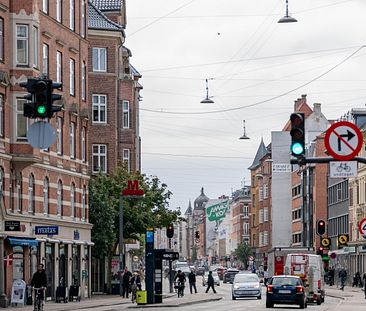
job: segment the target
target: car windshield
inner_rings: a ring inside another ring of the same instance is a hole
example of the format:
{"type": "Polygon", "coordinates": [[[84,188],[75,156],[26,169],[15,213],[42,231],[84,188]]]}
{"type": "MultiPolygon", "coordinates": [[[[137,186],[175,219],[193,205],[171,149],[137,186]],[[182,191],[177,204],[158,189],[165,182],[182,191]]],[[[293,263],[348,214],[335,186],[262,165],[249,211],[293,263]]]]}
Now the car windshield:
{"type": "Polygon", "coordinates": [[[235,279],[234,280],[235,283],[241,283],[254,282],[258,282],[259,280],[257,275],[236,275],[235,279]]]}
{"type": "Polygon", "coordinates": [[[296,278],[290,278],[282,277],[280,278],[274,278],[273,277],[271,285],[282,286],[286,286],[284,285],[290,286],[294,286],[301,285],[300,280],[296,278]]]}

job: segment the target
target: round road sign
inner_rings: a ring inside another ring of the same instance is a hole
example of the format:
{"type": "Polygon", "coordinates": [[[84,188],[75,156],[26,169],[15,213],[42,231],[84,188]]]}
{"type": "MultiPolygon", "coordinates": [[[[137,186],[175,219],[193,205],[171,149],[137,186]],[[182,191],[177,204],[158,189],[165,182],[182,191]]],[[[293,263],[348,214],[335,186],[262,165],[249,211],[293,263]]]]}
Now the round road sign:
{"type": "Polygon", "coordinates": [[[363,218],[359,223],[359,231],[362,236],[365,236],[366,234],[366,218],[363,218]]]}
{"type": "Polygon", "coordinates": [[[327,131],[325,135],[325,146],[330,155],[334,158],[341,161],[345,161],[353,159],[360,151],[362,147],[363,141],[362,134],[358,127],[354,124],[350,122],[345,121],[341,121],[333,124],[327,131]]]}

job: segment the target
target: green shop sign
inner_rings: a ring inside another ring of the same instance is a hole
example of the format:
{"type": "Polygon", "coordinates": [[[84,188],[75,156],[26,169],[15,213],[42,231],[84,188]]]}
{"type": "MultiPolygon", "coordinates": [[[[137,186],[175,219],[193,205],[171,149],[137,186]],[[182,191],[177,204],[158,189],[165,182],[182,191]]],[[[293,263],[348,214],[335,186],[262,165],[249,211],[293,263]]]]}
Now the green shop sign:
{"type": "Polygon", "coordinates": [[[227,210],[228,210],[229,200],[226,200],[221,202],[207,207],[206,209],[206,213],[209,221],[218,221],[223,218],[224,218],[227,210]]]}

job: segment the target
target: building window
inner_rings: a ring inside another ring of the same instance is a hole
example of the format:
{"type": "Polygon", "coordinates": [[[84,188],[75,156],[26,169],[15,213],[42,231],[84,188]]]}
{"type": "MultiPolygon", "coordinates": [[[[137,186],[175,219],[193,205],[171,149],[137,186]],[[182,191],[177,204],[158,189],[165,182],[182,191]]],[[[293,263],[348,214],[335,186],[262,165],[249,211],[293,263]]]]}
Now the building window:
{"type": "Polygon", "coordinates": [[[62,0],[56,0],[56,20],[61,23],[62,23],[62,0]]]}
{"type": "Polygon", "coordinates": [[[25,140],[27,139],[28,121],[29,119],[24,117],[23,113],[24,105],[24,99],[16,99],[17,106],[17,110],[16,113],[17,117],[16,121],[17,123],[16,127],[17,129],[17,140],[25,140]]]}
{"type": "Polygon", "coordinates": [[[70,29],[74,31],[75,29],[75,0],[70,0],[70,29]]]}
{"type": "Polygon", "coordinates": [[[75,157],[75,124],[76,123],[72,122],[70,124],[70,156],[73,160],[75,157]]]}
{"type": "Polygon", "coordinates": [[[263,186],[263,195],[264,199],[267,199],[268,197],[268,186],[269,185],[265,184],[263,186]]]}
{"type": "Polygon", "coordinates": [[[42,47],[42,74],[47,77],[49,76],[49,47],[48,45],[44,43],[42,47]]]}
{"type": "Polygon", "coordinates": [[[269,244],[268,237],[268,231],[264,231],[263,238],[263,245],[266,246],[269,244]]]}
{"type": "Polygon", "coordinates": [[[86,5],[85,0],[81,0],[81,35],[84,39],[85,38],[86,30],[86,5]]]}
{"type": "Polygon", "coordinates": [[[42,11],[47,14],[48,14],[49,7],[48,2],[48,0],[42,0],[42,11]]]}
{"type": "Polygon", "coordinates": [[[4,19],[2,18],[0,18],[0,61],[4,61],[4,19]]]}
{"type": "Polygon", "coordinates": [[[56,59],[56,82],[62,83],[62,53],[58,51],[57,50],[56,59]]]}
{"type": "Polygon", "coordinates": [[[63,196],[63,191],[62,184],[61,180],[58,181],[57,190],[57,215],[58,217],[62,217],[63,215],[63,208],[62,204],[63,196]]]}
{"type": "Polygon", "coordinates": [[[3,98],[4,98],[2,94],[0,94],[0,137],[4,137],[4,103],[3,98]]]}
{"type": "Polygon", "coordinates": [[[263,210],[263,216],[264,214],[263,219],[264,217],[264,222],[268,222],[269,221],[268,212],[268,207],[265,207],[263,210]]]}
{"type": "Polygon", "coordinates": [[[105,48],[98,48],[94,47],[92,51],[93,51],[93,71],[106,72],[107,65],[106,62],[106,53],[107,49],[105,48]]]}
{"type": "Polygon", "coordinates": [[[43,209],[44,215],[48,215],[49,211],[49,181],[47,177],[46,176],[44,180],[43,193],[43,209]]]}
{"type": "Polygon", "coordinates": [[[33,66],[34,68],[38,68],[38,47],[39,46],[38,39],[38,29],[37,27],[33,27],[33,66]]]}
{"type": "Polygon", "coordinates": [[[75,60],[71,59],[70,60],[69,66],[70,68],[70,95],[75,96],[75,60]]]}
{"type": "Polygon", "coordinates": [[[75,216],[75,184],[73,183],[71,184],[70,193],[70,197],[71,213],[71,217],[74,218],[75,216]]]}
{"type": "Polygon", "coordinates": [[[35,212],[34,205],[34,188],[35,184],[34,181],[34,177],[32,174],[29,176],[28,183],[28,211],[29,213],[33,213],[35,212]]]}
{"type": "Polygon", "coordinates": [[[16,28],[16,38],[17,42],[16,55],[16,61],[17,65],[28,65],[28,39],[29,41],[28,32],[28,25],[17,25],[16,28]]]}
{"type": "Polygon", "coordinates": [[[93,168],[93,173],[97,173],[100,171],[104,173],[108,172],[107,171],[107,145],[97,144],[92,146],[92,158],[93,164],[92,162],[93,168]]]}
{"type": "Polygon", "coordinates": [[[82,63],[82,70],[81,74],[82,78],[82,83],[81,88],[82,86],[81,94],[82,100],[85,100],[86,98],[86,65],[84,61],[82,63]]]}
{"type": "Polygon", "coordinates": [[[83,186],[82,199],[82,203],[81,216],[81,220],[84,221],[85,221],[86,217],[86,188],[87,187],[83,186]]]}
{"type": "Polygon", "coordinates": [[[129,173],[130,171],[130,149],[123,149],[123,163],[125,164],[128,171],[129,173]]]}
{"type": "Polygon", "coordinates": [[[263,199],[263,187],[259,187],[259,201],[262,201],[263,199]]]}
{"type": "Polygon", "coordinates": [[[105,95],[96,95],[94,93],[92,97],[93,101],[93,123],[106,123],[106,106],[107,96],[105,95]]]}
{"type": "Polygon", "coordinates": [[[123,101],[123,128],[130,128],[130,112],[129,101],[123,101]]]}
{"type": "Polygon", "coordinates": [[[81,158],[84,163],[86,160],[86,146],[87,148],[86,141],[86,131],[85,127],[83,127],[81,133],[81,158]]]}
{"type": "Polygon", "coordinates": [[[0,190],[2,195],[4,195],[4,192],[5,178],[4,170],[1,166],[0,168],[0,190]]]}
{"type": "Polygon", "coordinates": [[[259,212],[259,222],[260,224],[264,222],[264,213],[263,209],[260,209],[259,212]]]}
{"type": "Polygon", "coordinates": [[[62,155],[63,151],[62,137],[63,121],[61,117],[57,117],[57,131],[56,129],[57,137],[57,153],[58,155],[62,155]]]}
{"type": "Polygon", "coordinates": [[[20,212],[22,211],[22,197],[23,193],[22,188],[23,183],[22,180],[22,175],[20,172],[16,179],[17,197],[17,211],[20,212]]]}
{"type": "Polygon", "coordinates": [[[249,223],[244,223],[244,230],[243,234],[245,235],[249,235],[249,223]]]}
{"type": "Polygon", "coordinates": [[[249,206],[248,205],[244,205],[243,214],[244,217],[248,217],[249,215],[249,206]]]}

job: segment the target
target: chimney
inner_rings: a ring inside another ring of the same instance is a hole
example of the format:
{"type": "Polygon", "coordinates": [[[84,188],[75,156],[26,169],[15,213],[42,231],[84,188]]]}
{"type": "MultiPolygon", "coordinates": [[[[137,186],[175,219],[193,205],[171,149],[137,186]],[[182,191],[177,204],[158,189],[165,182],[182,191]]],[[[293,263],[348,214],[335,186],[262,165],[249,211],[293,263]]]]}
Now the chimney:
{"type": "Polygon", "coordinates": [[[321,103],[314,103],[313,106],[313,110],[316,114],[320,115],[321,113],[321,103]]]}

